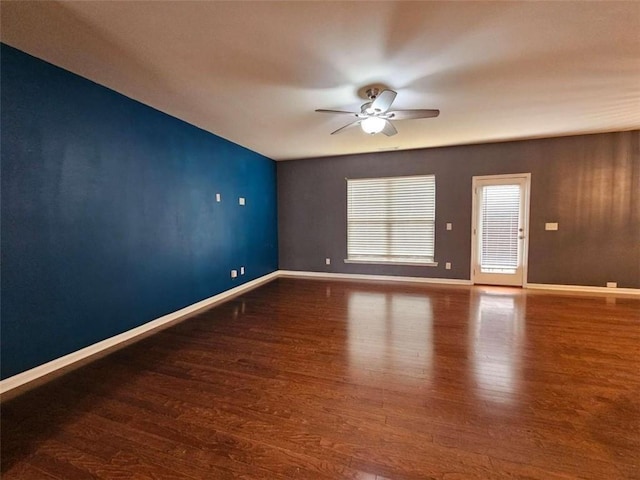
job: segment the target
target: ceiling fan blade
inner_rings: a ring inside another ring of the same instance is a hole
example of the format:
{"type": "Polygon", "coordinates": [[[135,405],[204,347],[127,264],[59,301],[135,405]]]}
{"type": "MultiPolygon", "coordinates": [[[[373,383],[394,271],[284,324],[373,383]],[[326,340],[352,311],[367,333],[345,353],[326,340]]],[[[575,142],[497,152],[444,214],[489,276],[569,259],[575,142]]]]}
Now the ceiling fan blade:
{"type": "Polygon", "coordinates": [[[356,120],[356,121],[343,126],[336,130],[330,133],[333,135],[341,132],[349,128],[350,127],[355,126],[361,123],[361,120],[356,120]]]}
{"type": "Polygon", "coordinates": [[[382,131],[382,133],[386,135],[387,136],[392,136],[398,133],[396,129],[393,125],[389,120],[385,120],[385,125],[382,131]]]}
{"type": "Polygon", "coordinates": [[[423,118],[430,118],[437,117],[441,112],[437,109],[407,109],[405,110],[395,110],[390,112],[389,111],[387,115],[394,120],[418,119],[423,118]]]}
{"type": "Polygon", "coordinates": [[[395,98],[397,94],[395,91],[386,89],[382,91],[372,102],[371,106],[375,111],[377,113],[381,113],[385,112],[389,109],[395,98]]]}
{"type": "Polygon", "coordinates": [[[358,112],[353,112],[337,110],[323,109],[317,109],[314,111],[322,113],[346,114],[358,116],[358,112]]]}

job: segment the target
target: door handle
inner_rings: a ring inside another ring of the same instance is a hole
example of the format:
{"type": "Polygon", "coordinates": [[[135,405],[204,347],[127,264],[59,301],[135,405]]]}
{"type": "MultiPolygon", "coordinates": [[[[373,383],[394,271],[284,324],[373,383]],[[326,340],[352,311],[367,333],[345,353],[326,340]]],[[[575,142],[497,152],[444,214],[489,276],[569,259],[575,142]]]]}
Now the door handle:
{"type": "Polygon", "coordinates": [[[520,239],[524,239],[525,237],[526,236],[522,235],[518,237],[520,239]]]}

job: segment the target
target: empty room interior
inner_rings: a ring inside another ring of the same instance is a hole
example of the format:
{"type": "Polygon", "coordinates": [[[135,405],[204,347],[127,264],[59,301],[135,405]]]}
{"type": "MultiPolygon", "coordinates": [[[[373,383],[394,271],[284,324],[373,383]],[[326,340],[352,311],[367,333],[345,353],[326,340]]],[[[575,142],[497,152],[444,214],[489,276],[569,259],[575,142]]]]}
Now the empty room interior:
{"type": "Polygon", "coordinates": [[[270,479],[433,480],[476,479],[597,480],[640,479],[640,2],[164,1],[1,1],[0,5],[1,185],[0,457],[2,479],[270,479]]]}

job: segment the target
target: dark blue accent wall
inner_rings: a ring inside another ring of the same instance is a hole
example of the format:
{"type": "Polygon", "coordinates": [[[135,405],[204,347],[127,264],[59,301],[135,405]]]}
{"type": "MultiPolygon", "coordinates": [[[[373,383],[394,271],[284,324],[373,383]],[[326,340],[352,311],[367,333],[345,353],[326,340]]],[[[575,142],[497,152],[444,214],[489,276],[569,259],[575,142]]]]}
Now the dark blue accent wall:
{"type": "Polygon", "coordinates": [[[120,333],[277,269],[276,167],[274,161],[8,46],[1,45],[1,377],[5,378],[120,333]],[[232,281],[229,270],[245,265],[247,274],[232,281]],[[239,196],[246,197],[246,207],[238,206],[239,196]],[[222,193],[222,203],[215,203],[215,193],[222,193]]]}

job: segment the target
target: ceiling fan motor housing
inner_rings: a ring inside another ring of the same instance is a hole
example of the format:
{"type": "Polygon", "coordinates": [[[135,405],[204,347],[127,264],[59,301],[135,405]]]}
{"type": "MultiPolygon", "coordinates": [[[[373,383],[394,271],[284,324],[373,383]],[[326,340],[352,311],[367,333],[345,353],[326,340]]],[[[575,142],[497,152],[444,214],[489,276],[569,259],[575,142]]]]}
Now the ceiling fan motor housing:
{"type": "Polygon", "coordinates": [[[365,115],[369,115],[373,113],[374,113],[374,111],[372,107],[372,101],[364,103],[361,107],[361,113],[365,115]]]}

